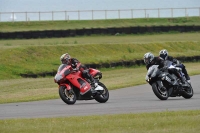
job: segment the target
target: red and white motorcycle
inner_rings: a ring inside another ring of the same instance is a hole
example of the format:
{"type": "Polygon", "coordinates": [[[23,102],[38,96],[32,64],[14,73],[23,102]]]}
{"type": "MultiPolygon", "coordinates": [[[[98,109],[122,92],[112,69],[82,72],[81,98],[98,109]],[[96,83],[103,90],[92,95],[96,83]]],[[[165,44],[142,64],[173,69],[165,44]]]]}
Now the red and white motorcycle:
{"type": "Polygon", "coordinates": [[[59,95],[62,100],[67,104],[73,104],[77,101],[75,100],[91,100],[95,99],[97,102],[102,103],[106,103],[109,98],[109,92],[105,85],[99,81],[102,77],[102,73],[98,70],[97,69],[89,68],[89,72],[94,78],[98,85],[95,89],[95,93],[94,94],[92,90],[91,92],[92,87],[91,86],[91,82],[87,79],[83,78],[82,73],[78,70],[73,70],[71,66],[70,65],[62,64],[61,64],[58,69],[57,73],[55,76],[54,80],[59,86],[59,95]]]}

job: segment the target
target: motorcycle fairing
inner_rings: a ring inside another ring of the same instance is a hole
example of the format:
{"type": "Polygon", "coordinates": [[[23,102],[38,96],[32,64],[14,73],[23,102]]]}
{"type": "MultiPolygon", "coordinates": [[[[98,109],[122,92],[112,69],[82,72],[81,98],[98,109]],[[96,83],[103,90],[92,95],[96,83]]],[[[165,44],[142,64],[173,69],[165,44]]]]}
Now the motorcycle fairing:
{"type": "Polygon", "coordinates": [[[54,81],[57,83],[61,81],[61,80],[65,78],[65,76],[66,76],[71,73],[70,68],[69,70],[70,66],[65,64],[61,64],[58,69],[58,71],[56,75],[55,76],[54,81]]]}
{"type": "Polygon", "coordinates": [[[158,69],[158,65],[152,65],[148,70],[147,74],[146,75],[145,80],[147,80],[151,77],[155,77],[157,73],[156,73],[158,69]]]}
{"type": "Polygon", "coordinates": [[[66,76],[66,77],[75,87],[80,89],[80,94],[83,95],[91,89],[91,85],[82,78],[80,78],[81,76],[81,72],[79,71],[77,72],[71,73],[71,74],[66,76]]]}
{"type": "MultiPolygon", "coordinates": [[[[67,90],[70,90],[71,88],[72,87],[68,84],[66,83],[64,84],[60,84],[60,86],[66,86],[67,90]]],[[[59,86],[59,88],[60,88],[60,87],[59,86]]]]}

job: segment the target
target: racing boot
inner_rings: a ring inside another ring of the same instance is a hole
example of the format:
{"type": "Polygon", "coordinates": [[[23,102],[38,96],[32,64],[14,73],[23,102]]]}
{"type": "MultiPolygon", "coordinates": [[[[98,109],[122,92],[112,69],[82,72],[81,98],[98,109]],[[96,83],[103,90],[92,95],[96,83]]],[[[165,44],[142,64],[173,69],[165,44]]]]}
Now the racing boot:
{"type": "Polygon", "coordinates": [[[84,77],[88,79],[90,82],[91,87],[91,91],[92,93],[96,93],[97,91],[95,89],[98,85],[95,81],[95,79],[91,76],[93,75],[89,74],[89,70],[84,70],[83,73],[84,77]]]}
{"type": "Polygon", "coordinates": [[[190,78],[188,74],[185,74],[185,75],[187,82],[191,84],[190,78]]]}
{"type": "Polygon", "coordinates": [[[98,86],[98,82],[97,84],[92,76],[91,77],[90,79],[91,83],[91,89],[92,93],[96,93],[97,91],[94,89],[98,86]]]}
{"type": "Polygon", "coordinates": [[[188,83],[191,83],[190,78],[188,74],[186,69],[185,68],[184,66],[182,70],[182,71],[185,75],[185,77],[188,83]]]}

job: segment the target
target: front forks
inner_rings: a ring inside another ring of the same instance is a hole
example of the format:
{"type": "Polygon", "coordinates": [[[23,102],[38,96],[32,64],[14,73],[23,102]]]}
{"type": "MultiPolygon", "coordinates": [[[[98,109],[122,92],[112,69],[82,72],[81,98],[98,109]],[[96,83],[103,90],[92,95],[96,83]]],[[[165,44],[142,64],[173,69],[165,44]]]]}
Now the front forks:
{"type": "Polygon", "coordinates": [[[163,88],[164,87],[162,81],[158,80],[160,81],[157,81],[158,86],[159,88],[163,88]]]}

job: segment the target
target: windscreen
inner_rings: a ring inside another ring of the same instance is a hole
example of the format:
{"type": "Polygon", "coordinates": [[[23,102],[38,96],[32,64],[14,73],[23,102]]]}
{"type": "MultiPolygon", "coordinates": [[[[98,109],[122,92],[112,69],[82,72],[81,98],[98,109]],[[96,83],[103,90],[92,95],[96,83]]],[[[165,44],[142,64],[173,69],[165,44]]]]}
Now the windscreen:
{"type": "Polygon", "coordinates": [[[62,71],[67,65],[65,64],[61,64],[58,69],[58,72],[62,71]]]}
{"type": "Polygon", "coordinates": [[[56,75],[55,75],[54,80],[55,82],[58,82],[63,79],[65,76],[68,75],[70,72],[70,70],[67,67],[68,65],[65,64],[62,64],[59,67],[56,75]],[[63,70],[63,69],[66,69],[66,70],[63,70]],[[62,70],[63,70],[63,71],[62,70]]]}
{"type": "Polygon", "coordinates": [[[152,65],[148,70],[148,71],[146,75],[145,80],[147,80],[151,74],[151,77],[155,77],[156,75],[156,73],[158,69],[158,65],[152,65]]]}

